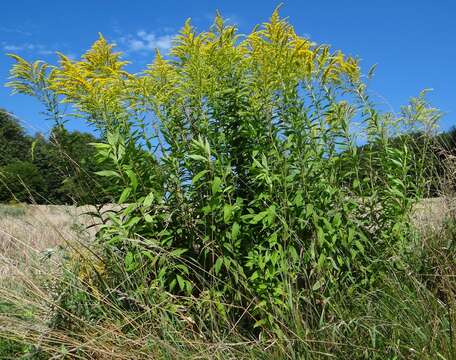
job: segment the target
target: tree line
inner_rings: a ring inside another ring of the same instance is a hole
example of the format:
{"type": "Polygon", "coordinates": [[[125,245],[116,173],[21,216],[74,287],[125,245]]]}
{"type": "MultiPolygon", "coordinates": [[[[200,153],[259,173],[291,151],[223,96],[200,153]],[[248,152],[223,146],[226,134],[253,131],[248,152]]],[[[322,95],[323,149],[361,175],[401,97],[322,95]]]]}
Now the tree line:
{"type": "MultiPolygon", "coordinates": [[[[114,190],[105,177],[99,177],[94,173],[106,169],[106,163],[103,167],[96,159],[96,150],[91,144],[101,141],[92,134],[76,131],[69,131],[62,125],[55,125],[46,139],[40,132],[32,136],[27,134],[17,119],[5,110],[0,109],[0,202],[22,202],[44,204],[98,204],[112,201],[114,190]]],[[[429,175],[428,196],[437,196],[441,186],[437,183],[444,177],[445,169],[444,159],[449,155],[456,156],[456,126],[447,131],[435,135],[428,161],[436,161],[436,166],[432,167],[434,173],[429,175]]],[[[407,144],[412,152],[417,154],[423,150],[424,143],[420,132],[399,136],[393,139],[393,144],[397,147],[407,144]]],[[[360,157],[366,156],[365,146],[359,146],[360,157]]],[[[370,168],[366,166],[366,177],[370,168]]]]}
{"type": "Polygon", "coordinates": [[[39,133],[32,136],[28,135],[15,117],[5,110],[0,109],[0,202],[23,202],[43,204],[69,204],[78,203],[91,204],[107,202],[110,198],[106,190],[106,180],[94,174],[102,168],[95,158],[95,148],[89,144],[99,141],[93,134],[76,131],[69,131],[62,125],[55,125],[50,132],[48,138],[39,133]]]}

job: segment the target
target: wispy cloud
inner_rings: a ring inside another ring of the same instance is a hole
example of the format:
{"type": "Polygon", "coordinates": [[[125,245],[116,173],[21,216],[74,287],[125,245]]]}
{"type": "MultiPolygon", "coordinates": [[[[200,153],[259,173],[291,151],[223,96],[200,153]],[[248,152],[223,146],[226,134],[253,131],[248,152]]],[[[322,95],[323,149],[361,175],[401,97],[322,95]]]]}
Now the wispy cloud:
{"type": "Polygon", "coordinates": [[[41,55],[49,55],[55,53],[55,51],[50,49],[47,47],[41,44],[29,43],[11,44],[11,43],[2,42],[2,46],[1,47],[3,51],[8,52],[30,52],[41,55]]]}
{"type": "Polygon", "coordinates": [[[149,32],[144,30],[140,30],[135,34],[130,34],[121,37],[118,41],[119,45],[126,48],[126,52],[132,53],[136,53],[147,54],[157,49],[163,52],[167,52],[172,46],[172,42],[176,35],[174,34],[166,34],[160,35],[154,32],[149,32]]]}
{"type": "Polygon", "coordinates": [[[12,45],[4,45],[3,48],[3,50],[8,51],[22,51],[23,49],[23,47],[22,46],[12,45]]]}

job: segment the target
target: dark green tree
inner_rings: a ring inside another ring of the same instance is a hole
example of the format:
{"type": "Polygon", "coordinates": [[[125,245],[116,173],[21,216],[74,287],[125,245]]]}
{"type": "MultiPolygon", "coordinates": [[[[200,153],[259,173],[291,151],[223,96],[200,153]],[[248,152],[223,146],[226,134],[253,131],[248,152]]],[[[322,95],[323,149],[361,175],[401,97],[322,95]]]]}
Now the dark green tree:
{"type": "Polygon", "coordinates": [[[6,202],[11,201],[33,201],[39,203],[66,204],[98,204],[111,201],[107,179],[94,176],[94,172],[101,170],[101,165],[95,160],[95,148],[89,144],[99,141],[94,135],[77,131],[70,132],[61,125],[54,126],[48,138],[39,133],[32,136],[27,135],[17,119],[5,110],[0,110],[0,171],[2,178],[0,201],[6,202]]]}
{"type": "Polygon", "coordinates": [[[20,160],[25,160],[30,154],[25,150],[30,148],[31,138],[25,134],[25,131],[14,117],[4,109],[0,109],[0,167],[9,164],[13,161],[20,160]]]}
{"type": "Polygon", "coordinates": [[[107,187],[106,180],[93,175],[95,172],[101,170],[100,165],[96,162],[95,155],[95,149],[91,144],[98,141],[96,137],[91,134],[76,131],[70,132],[61,125],[57,125],[52,130],[48,140],[39,142],[36,147],[36,155],[35,162],[42,171],[48,185],[51,187],[49,196],[53,202],[62,203],[97,204],[109,201],[109,195],[105,190],[107,187]]]}
{"type": "Polygon", "coordinates": [[[0,201],[3,202],[15,201],[22,202],[30,202],[39,201],[41,194],[46,193],[46,185],[41,173],[35,165],[28,161],[16,160],[0,168],[0,201]]]}

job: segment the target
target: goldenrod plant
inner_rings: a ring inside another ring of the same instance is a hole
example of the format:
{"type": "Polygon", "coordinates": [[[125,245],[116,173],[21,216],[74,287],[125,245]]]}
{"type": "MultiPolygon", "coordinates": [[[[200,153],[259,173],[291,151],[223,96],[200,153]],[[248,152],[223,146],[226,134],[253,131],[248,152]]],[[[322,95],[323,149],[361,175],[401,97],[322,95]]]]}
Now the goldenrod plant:
{"type": "MultiPolygon", "coordinates": [[[[123,58],[102,35],[78,61],[59,53],[60,64],[29,63],[15,54],[9,85],[14,91],[38,97],[52,113],[62,103],[70,104],[71,114],[53,113],[56,120],[80,116],[102,133],[104,142],[94,144],[99,162],[108,166],[97,175],[109,178],[119,206],[105,219],[88,251],[75,254],[71,251],[62,277],[55,282],[57,290],[49,326],[77,339],[89,334],[100,334],[111,323],[119,339],[108,337],[117,349],[136,349],[132,358],[146,358],[149,350],[159,358],[199,357],[308,358],[431,358],[451,358],[451,318],[433,324],[442,335],[429,346],[426,336],[432,331],[415,316],[409,325],[403,311],[409,292],[415,296],[419,316],[432,317],[442,305],[409,277],[410,257],[418,237],[410,219],[413,206],[425,195],[431,163],[411,152],[409,143],[393,144],[393,137],[423,129],[434,131],[438,116],[421,95],[400,115],[379,111],[368,92],[368,79],[360,69],[359,60],[295,34],[294,28],[275,11],[269,20],[244,36],[218,14],[208,32],[197,32],[188,20],[166,56],[157,51],[153,62],[139,74],[128,73],[123,58]],[[424,335],[408,336],[412,322],[424,335]],[[386,324],[374,318],[384,312],[386,324]],[[153,344],[141,341],[149,336],[153,344]]],[[[71,353],[80,357],[96,356],[92,345],[84,347],[83,341],[71,353]]],[[[43,348],[45,353],[57,339],[50,336],[43,348]]]]}

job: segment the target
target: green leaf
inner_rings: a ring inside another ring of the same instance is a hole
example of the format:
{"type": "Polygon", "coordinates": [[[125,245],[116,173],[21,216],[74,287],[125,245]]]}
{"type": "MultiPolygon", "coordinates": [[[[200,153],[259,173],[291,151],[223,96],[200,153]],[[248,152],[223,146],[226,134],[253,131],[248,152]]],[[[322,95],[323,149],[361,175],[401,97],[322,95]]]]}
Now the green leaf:
{"type": "Polygon", "coordinates": [[[232,214],[233,206],[229,204],[225,204],[223,210],[223,214],[224,222],[227,223],[228,223],[232,216],[232,214]]]}
{"type": "Polygon", "coordinates": [[[121,178],[121,175],[119,173],[112,170],[101,170],[103,171],[99,171],[95,172],[95,174],[100,176],[107,177],[116,177],[121,178]]]}
{"type": "Polygon", "coordinates": [[[309,204],[306,205],[306,213],[307,217],[309,217],[313,215],[314,213],[314,209],[313,205],[309,203],[309,204]]]}
{"type": "Polygon", "coordinates": [[[296,261],[299,260],[299,256],[297,251],[296,251],[295,247],[291,246],[289,246],[288,249],[290,255],[292,259],[296,261]]]}
{"type": "Polygon", "coordinates": [[[126,173],[130,180],[130,183],[133,191],[136,190],[136,189],[138,185],[138,179],[136,175],[133,171],[129,169],[130,170],[126,170],[126,173]]]}
{"type": "Polygon", "coordinates": [[[135,210],[137,209],[137,205],[136,203],[133,203],[129,204],[127,208],[123,210],[122,215],[125,216],[129,215],[130,214],[135,210]]]}
{"type": "Polygon", "coordinates": [[[256,321],[254,325],[254,328],[257,328],[262,326],[266,324],[267,324],[267,320],[265,319],[261,319],[257,321],[256,321]]]}
{"type": "Polygon", "coordinates": [[[271,205],[267,210],[267,221],[270,226],[273,222],[275,218],[276,214],[276,207],[275,205],[271,205]]]}
{"type": "Polygon", "coordinates": [[[131,271],[135,266],[134,262],[134,258],[133,253],[129,251],[126,255],[124,261],[125,266],[126,270],[127,271],[131,271]]]}
{"type": "Polygon", "coordinates": [[[143,206],[147,208],[149,208],[151,206],[154,199],[154,193],[152,192],[150,192],[146,197],[143,202],[143,206]]]}
{"type": "Polygon", "coordinates": [[[118,201],[119,201],[120,204],[122,204],[127,200],[131,193],[132,189],[129,187],[128,187],[124,189],[118,201]]]}
{"type": "Polygon", "coordinates": [[[195,184],[210,171],[206,170],[202,170],[204,171],[201,171],[192,178],[192,183],[195,184]]]}
{"type": "Polygon", "coordinates": [[[178,249],[176,249],[170,252],[169,255],[172,257],[179,257],[183,254],[188,251],[188,249],[180,248],[178,249]]]}
{"type": "Polygon", "coordinates": [[[315,291],[319,289],[323,286],[325,282],[324,278],[320,278],[312,287],[312,290],[315,291]]]}
{"type": "Polygon", "coordinates": [[[178,283],[181,290],[184,291],[186,286],[185,286],[186,281],[178,274],[177,273],[176,278],[178,283]]]}
{"type": "Polygon", "coordinates": [[[325,234],[324,230],[320,227],[317,227],[317,238],[318,242],[320,245],[325,243],[325,234]]]}
{"type": "Polygon", "coordinates": [[[108,132],[107,135],[107,139],[108,143],[112,146],[116,145],[119,140],[119,135],[118,133],[108,132]]]}
{"type": "Polygon", "coordinates": [[[98,150],[108,150],[112,147],[108,144],[104,143],[88,143],[88,145],[92,146],[98,150]]]}
{"type": "Polygon", "coordinates": [[[359,240],[356,240],[355,243],[356,247],[360,250],[360,252],[364,255],[365,250],[363,245],[362,244],[359,240]]]}
{"type": "Polygon", "coordinates": [[[32,142],[31,147],[31,158],[33,162],[35,159],[35,150],[36,146],[38,143],[39,139],[38,138],[32,142]]]}
{"type": "MultiPolygon", "coordinates": [[[[278,236],[277,232],[274,232],[268,239],[269,246],[272,247],[276,245],[277,243],[278,236]]],[[[296,251],[294,248],[293,249],[296,251]]]]}
{"type": "Polygon", "coordinates": [[[181,270],[182,272],[183,273],[187,275],[189,274],[189,270],[188,267],[183,264],[179,264],[175,266],[175,268],[181,270]]]}
{"type": "Polygon", "coordinates": [[[223,260],[225,267],[229,272],[229,270],[231,265],[231,261],[230,258],[226,257],[224,257],[223,260]]]}
{"type": "Polygon", "coordinates": [[[320,269],[323,269],[323,267],[326,261],[326,255],[323,253],[321,253],[318,260],[317,264],[320,269]]]}
{"type": "Polygon", "coordinates": [[[236,240],[240,231],[240,225],[236,222],[234,222],[232,226],[231,233],[231,238],[232,240],[236,240]]]}
{"type": "Polygon", "coordinates": [[[214,266],[215,274],[218,274],[220,272],[222,264],[223,264],[223,257],[219,257],[216,261],[214,266]]]}
{"type": "Polygon", "coordinates": [[[260,221],[264,219],[268,214],[268,211],[264,211],[255,215],[250,222],[252,224],[256,224],[260,221]]]}
{"type": "Polygon", "coordinates": [[[190,281],[186,281],[186,285],[187,293],[190,294],[192,293],[192,288],[193,290],[192,283],[190,281]]]}
{"type": "Polygon", "coordinates": [[[347,241],[349,245],[353,240],[355,232],[355,229],[352,227],[351,226],[348,230],[348,237],[347,241]]]}
{"type": "Polygon", "coordinates": [[[212,193],[214,194],[218,194],[216,193],[220,192],[220,186],[222,182],[223,181],[219,178],[221,177],[215,177],[212,182],[212,193]]]}
{"type": "Polygon", "coordinates": [[[127,222],[123,225],[127,228],[131,227],[135,225],[140,222],[142,218],[137,216],[136,216],[134,217],[133,217],[127,221],[127,222]]]}
{"type": "Polygon", "coordinates": [[[294,199],[294,201],[293,201],[296,206],[299,207],[303,205],[303,202],[302,191],[298,191],[294,199]]]}
{"type": "Polygon", "coordinates": [[[175,278],[170,282],[169,287],[170,291],[173,291],[176,285],[176,283],[177,283],[175,278]]]}
{"type": "Polygon", "coordinates": [[[192,155],[188,155],[188,157],[194,160],[206,162],[209,160],[205,157],[200,155],[194,154],[190,154],[192,155]]]}

